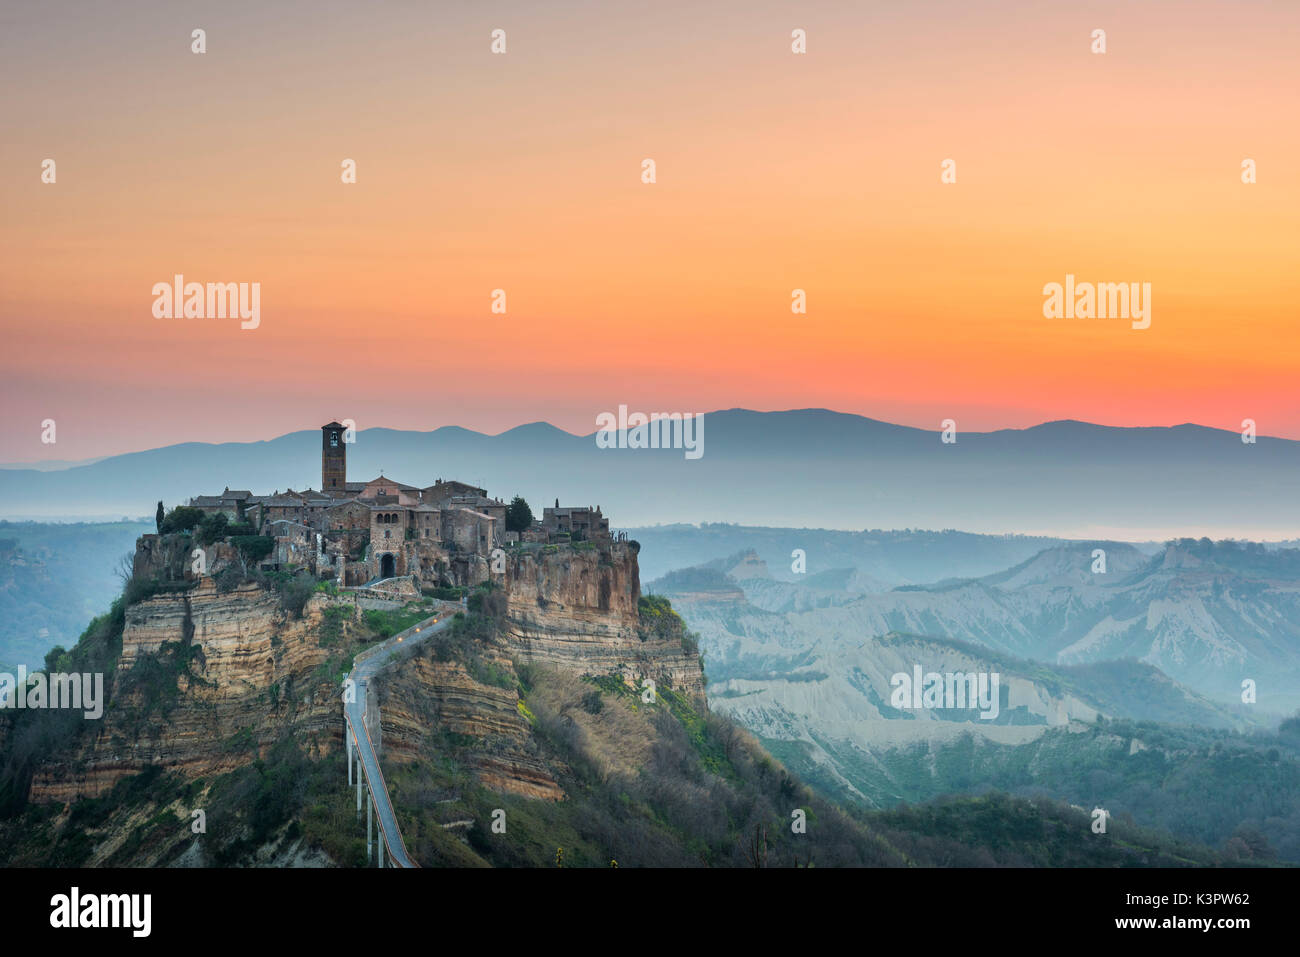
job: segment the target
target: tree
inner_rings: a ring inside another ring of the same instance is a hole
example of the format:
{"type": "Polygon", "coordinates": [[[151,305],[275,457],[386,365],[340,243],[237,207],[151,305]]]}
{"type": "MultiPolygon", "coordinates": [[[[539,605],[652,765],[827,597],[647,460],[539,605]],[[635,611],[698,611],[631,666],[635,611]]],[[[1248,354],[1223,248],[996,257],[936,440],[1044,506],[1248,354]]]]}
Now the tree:
{"type": "Polygon", "coordinates": [[[162,500],[157,503],[156,520],[156,526],[157,532],[161,534],[162,530],[162,526],[165,518],[165,512],[162,500]]]}
{"type": "Polygon", "coordinates": [[[254,535],[252,536],[235,536],[231,538],[231,542],[238,550],[245,571],[249,562],[255,564],[269,555],[273,551],[275,543],[273,537],[254,535]]]}
{"type": "Polygon", "coordinates": [[[197,540],[200,545],[209,545],[228,534],[229,521],[225,512],[217,512],[206,516],[202,519],[197,527],[197,540]]]}
{"type": "Polygon", "coordinates": [[[130,584],[134,576],[134,563],[135,555],[134,551],[129,551],[120,556],[116,568],[117,576],[124,590],[130,584]]]}
{"type": "Polygon", "coordinates": [[[191,530],[204,519],[205,514],[200,508],[185,506],[178,506],[165,516],[160,527],[160,533],[171,533],[191,530]]]}
{"type": "Polygon", "coordinates": [[[505,526],[507,531],[521,532],[530,527],[533,521],[533,514],[529,505],[521,496],[516,495],[506,509],[505,526]]]}

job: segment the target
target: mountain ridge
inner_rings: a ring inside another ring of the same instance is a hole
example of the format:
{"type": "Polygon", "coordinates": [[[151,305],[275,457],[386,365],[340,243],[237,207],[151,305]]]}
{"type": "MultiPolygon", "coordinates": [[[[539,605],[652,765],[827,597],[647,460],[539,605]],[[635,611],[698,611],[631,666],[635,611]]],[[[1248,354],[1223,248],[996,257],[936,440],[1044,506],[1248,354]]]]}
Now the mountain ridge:
{"type": "MultiPolygon", "coordinates": [[[[959,528],[978,533],[1022,532],[1068,538],[1164,539],[1184,535],[1276,539],[1300,536],[1300,441],[1266,437],[1249,446],[1235,433],[1203,426],[1123,427],[1065,421],[991,432],[958,432],[955,444],[942,443],[940,433],[829,410],[727,410],[704,414],[702,457],[688,460],[681,449],[600,449],[592,433],[580,437],[544,422],[527,423],[494,435],[448,425],[429,432],[375,428],[361,430],[348,452],[351,476],[385,475],[407,481],[429,474],[470,481],[500,496],[546,501],[545,489],[569,487],[577,504],[600,504],[621,528],[678,522],[730,522],[835,529],[886,528],[959,528]]],[[[0,509],[12,518],[84,518],[151,514],[159,497],[170,504],[227,487],[259,491],[318,487],[317,431],[305,430],[255,442],[185,443],[124,454],[60,471],[0,470],[0,509]]]]}

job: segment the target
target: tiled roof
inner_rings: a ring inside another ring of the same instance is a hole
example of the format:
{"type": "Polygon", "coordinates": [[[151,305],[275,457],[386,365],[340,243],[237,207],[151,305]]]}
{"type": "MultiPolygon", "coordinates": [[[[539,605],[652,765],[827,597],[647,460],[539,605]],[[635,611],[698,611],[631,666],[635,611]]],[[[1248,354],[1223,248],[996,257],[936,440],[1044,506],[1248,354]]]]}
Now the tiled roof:
{"type": "Polygon", "coordinates": [[[303,499],[294,493],[283,493],[279,495],[267,497],[261,504],[273,507],[301,507],[304,503],[303,499]]]}

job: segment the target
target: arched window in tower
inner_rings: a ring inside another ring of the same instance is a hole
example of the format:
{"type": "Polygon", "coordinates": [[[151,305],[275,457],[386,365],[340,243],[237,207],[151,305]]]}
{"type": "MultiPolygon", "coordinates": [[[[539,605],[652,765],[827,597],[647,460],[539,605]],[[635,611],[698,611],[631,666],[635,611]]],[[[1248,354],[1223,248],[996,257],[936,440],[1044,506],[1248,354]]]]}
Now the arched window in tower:
{"type": "Polygon", "coordinates": [[[338,447],[339,436],[337,431],[332,431],[330,437],[330,446],[334,448],[338,447]]]}

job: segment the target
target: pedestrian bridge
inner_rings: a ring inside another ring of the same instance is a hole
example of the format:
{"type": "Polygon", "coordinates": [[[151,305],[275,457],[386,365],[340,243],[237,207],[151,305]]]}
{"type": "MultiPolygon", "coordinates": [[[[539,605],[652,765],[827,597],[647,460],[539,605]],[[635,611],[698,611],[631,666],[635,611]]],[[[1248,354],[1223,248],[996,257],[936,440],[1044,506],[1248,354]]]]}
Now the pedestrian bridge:
{"type": "Polygon", "coordinates": [[[377,867],[418,867],[404,845],[378,758],[373,736],[380,737],[377,706],[374,711],[373,726],[367,712],[369,680],[391,663],[393,654],[404,654],[451,624],[455,609],[454,605],[435,616],[428,618],[357,655],[345,686],[344,711],[349,788],[355,784],[358,820],[362,812],[363,786],[365,793],[367,832],[367,865],[373,857],[377,867]],[[373,830],[378,822],[378,841],[373,830]]]}

